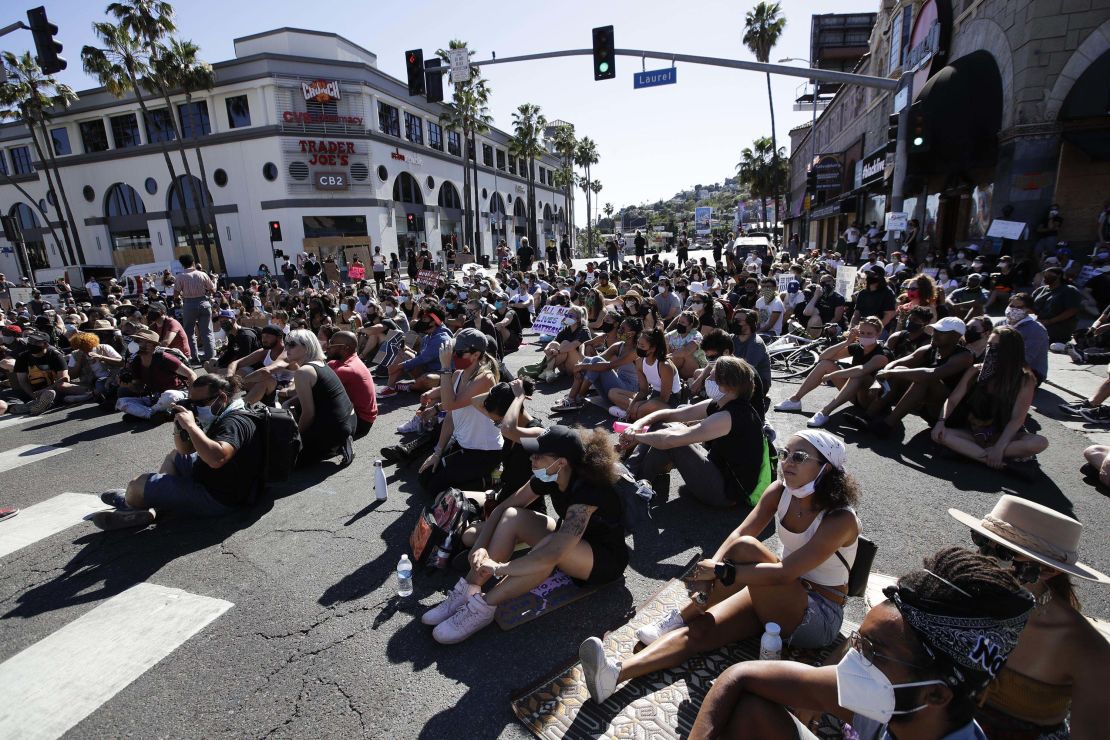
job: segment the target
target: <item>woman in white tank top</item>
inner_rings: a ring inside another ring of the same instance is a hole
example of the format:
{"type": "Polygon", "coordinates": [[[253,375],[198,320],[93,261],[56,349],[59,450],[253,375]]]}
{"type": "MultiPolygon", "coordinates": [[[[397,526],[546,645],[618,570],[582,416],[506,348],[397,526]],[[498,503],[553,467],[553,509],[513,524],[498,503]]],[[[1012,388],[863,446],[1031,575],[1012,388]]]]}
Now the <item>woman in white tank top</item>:
{"type": "Polygon", "coordinates": [[[637,420],[654,411],[677,407],[681,385],[681,378],[675,365],[668,357],[668,350],[664,330],[660,327],[642,332],[637,339],[636,348],[638,358],[636,362],[639,390],[631,391],[620,388],[613,388],[608,397],[614,403],[609,412],[619,419],[637,420]]]}
{"type": "Polygon", "coordinates": [[[843,471],[846,455],[843,443],[827,431],[807,429],[790,436],[780,454],[782,478],[772,483],[738,529],[726,538],[715,554],[695,565],[691,589],[696,595],[688,606],[638,630],[637,637],[648,646],[621,663],[604,654],[596,638],[590,638],[580,647],[586,682],[596,702],[603,702],[621,682],[680,664],[692,656],[762,634],[766,622],[779,624],[785,644],[803,648],[820,648],[833,642],[841,627],[850,565],[854,563],[860,527],[852,506],[859,496],[855,481],[843,471]],[[780,557],[756,538],[773,519],[784,550],[780,557]]]}

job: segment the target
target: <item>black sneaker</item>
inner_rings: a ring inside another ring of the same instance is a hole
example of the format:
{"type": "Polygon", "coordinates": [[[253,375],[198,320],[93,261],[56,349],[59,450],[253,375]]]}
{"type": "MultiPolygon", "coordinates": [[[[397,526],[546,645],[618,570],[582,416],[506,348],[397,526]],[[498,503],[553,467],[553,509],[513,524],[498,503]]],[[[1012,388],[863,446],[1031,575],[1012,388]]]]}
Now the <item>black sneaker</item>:
{"type": "Polygon", "coordinates": [[[110,530],[137,527],[145,527],[153,523],[155,516],[152,511],[145,509],[133,509],[128,511],[103,511],[94,513],[91,517],[93,524],[102,530],[110,530]]]}
{"type": "Polygon", "coordinates": [[[1102,405],[1098,406],[1079,410],[1079,415],[1088,422],[1100,424],[1110,424],[1110,407],[1102,405]]]}
{"type": "Polygon", "coordinates": [[[127,504],[125,496],[125,489],[110,489],[100,494],[100,498],[103,503],[120,511],[129,511],[133,508],[127,504]]]}
{"type": "Polygon", "coordinates": [[[1058,408],[1061,413],[1068,416],[1077,417],[1081,416],[1083,410],[1096,408],[1086,400],[1082,400],[1074,402],[1059,404],[1058,408]]]}
{"type": "Polygon", "coordinates": [[[346,467],[353,463],[355,456],[353,449],[353,438],[349,435],[344,442],[341,453],[341,467],[346,467]]]}

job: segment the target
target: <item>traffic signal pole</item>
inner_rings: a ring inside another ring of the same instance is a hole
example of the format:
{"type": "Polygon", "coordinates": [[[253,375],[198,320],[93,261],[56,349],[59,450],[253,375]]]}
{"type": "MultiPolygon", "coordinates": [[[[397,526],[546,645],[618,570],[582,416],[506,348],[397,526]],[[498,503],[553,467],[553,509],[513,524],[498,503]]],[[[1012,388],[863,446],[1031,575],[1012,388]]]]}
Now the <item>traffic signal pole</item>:
{"type": "MultiPolygon", "coordinates": [[[[890,206],[886,212],[900,212],[904,204],[904,186],[905,176],[908,165],[908,137],[910,102],[910,97],[912,93],[912,75],[904,75],[897,83],[905,95],[904,103],[898,114],[898,133],[895,154],[894,171],[892,177],[890,206]]],[[[893,231],[887,231],[886,236],[888,256],[896,248],[896,239],[893,231]]]]}

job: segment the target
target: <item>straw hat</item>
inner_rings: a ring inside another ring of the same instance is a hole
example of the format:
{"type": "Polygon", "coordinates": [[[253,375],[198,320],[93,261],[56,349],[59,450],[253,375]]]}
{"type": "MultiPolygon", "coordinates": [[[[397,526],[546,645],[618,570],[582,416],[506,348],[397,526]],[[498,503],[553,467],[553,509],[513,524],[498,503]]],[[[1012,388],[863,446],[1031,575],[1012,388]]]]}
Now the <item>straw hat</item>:
{"type": "Polygon", "coordinates": [[[1080,522],[1039,504],[1011,495],[1003,495],[989,514],[980,519],[953,508],[948,509],[949,514],[959,522],[988,538],[1023,556],[1065,573],[1089,580],[1110,584],[1110,577],[1078,562],[1078,549],[1082,526],[1080,522]]]}
{"type": "Polygon", "coordinates": [[[138,341],[144,341],[156,344],[160,343],[160,338],[158,334],[147,328],[143,327],[139,327],[130,333],[129,337],[138,341]]]}

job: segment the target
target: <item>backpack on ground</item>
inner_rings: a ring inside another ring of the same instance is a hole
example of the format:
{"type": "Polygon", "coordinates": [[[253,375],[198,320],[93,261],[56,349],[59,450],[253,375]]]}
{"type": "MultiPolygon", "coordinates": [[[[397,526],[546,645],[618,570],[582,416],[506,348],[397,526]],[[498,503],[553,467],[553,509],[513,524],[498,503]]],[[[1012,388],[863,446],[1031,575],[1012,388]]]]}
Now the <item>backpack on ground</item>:
{"type": "MultiPolygon", "coordinates": [[[[624,464],[617,463],[616,468],[618,473],[618,477],[613,486],[621,506],[621,523],[625,531],[629,533],[638,532],[651,523],[651,511],[652,501],[656,493],[649,482],[645,480],[638,480],[624,464]]],[[[667,492],[663,492],[665,498],[667,492]]]]}
{"type": "Polygon", "coordinates": [[[263,462],[262,479],[266,484],[286,481],[293,470],[302,447],[302,443],[297,420],[289,409],[258,404],[254,404],[245,410],[255,419],[263,438],[263,462]]]}
{"type": "Polygon", "coordinates": [[[464,549],[462,534],[471,524],[480,520],[481,511],[479,506],[456,488],[447,488],[438,494],[432,504],[422,511],[410,536],[409,541],[414,565],[431,565],[440,546],[451,536],[449,556],[453,558],[456,554],[464,549]]]}

